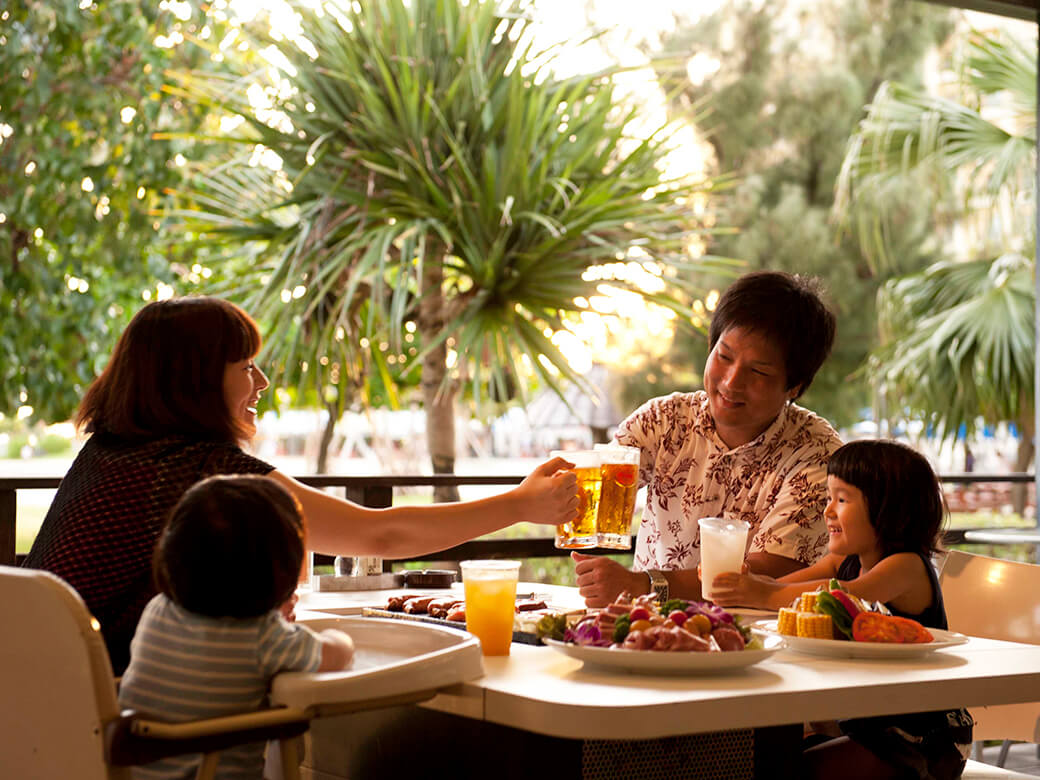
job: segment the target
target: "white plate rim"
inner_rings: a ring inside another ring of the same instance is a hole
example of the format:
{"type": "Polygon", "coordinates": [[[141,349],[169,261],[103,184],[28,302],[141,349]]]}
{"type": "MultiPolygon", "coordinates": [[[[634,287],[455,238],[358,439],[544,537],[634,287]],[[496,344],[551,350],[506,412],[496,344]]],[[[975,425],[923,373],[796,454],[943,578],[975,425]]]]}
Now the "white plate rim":
{"type": "Polygon", "coordinates": [[[862,658],[901,658],[919,656],[968,643],[968,637],[959,633],[941,629],[929,628],[934,638],[934,642],[911,644],[860,642],[851,641],[818,639],[785,635],[779,633],[776,629],[777,620],[763,620],[752,623],[752,628],[768,635],[784,637],[790,651],[822,656],[862,658]]]}
{"type": "Polygon", "coordinates": [[[762,636],[767,645],[764,649],[721,652],[661,652],[577,645],[547,638],[543,639],[544,643],[555,651],[596,667],[654,674],[708,674],[751,667],[786,647],[786,639],[778,635],[762,636]]]}

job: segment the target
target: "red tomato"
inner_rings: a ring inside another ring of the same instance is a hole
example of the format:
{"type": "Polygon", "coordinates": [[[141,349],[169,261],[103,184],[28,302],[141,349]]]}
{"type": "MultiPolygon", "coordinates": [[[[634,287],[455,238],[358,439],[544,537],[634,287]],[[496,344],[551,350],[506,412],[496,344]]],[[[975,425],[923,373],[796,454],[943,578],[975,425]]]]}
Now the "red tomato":
{"type": "Polygon", "coordinates": [[[632,623],[639,620],[649,620],[650,616],[650,612],[644,607],[636,607],[630,611],[629,616],[632,623]]]}
{"type": "Polygon", "coordinates": [[[668,619],[675,625],[681,627],[686,622],[688,615],[684,612],[679,610],[675,610],[668,615],[668,619]]]}
{"type": "Polygon", "coordinates": [[[917,621],[895,616],[889,616],[871,612],[860,612],[853,621],[853,637],[855,641],[887,643],[925,643],[933,641],[933,635],[917,621]]]}

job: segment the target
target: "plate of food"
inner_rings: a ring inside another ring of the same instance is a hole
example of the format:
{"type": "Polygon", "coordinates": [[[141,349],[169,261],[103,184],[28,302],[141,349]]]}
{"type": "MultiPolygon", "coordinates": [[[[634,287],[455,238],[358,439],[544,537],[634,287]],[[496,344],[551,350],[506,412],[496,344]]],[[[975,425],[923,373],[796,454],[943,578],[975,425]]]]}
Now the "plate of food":
{"type": "Polygon", "coordinates": [[[539,625],[539,630],[550,629],[542,636],[543,642],[554,650],[591,666],[636,673],[677,675],[708,674],[749,667],[767,658],[785,646],[785,640],[778,636],[756,635],[735,616],[712,604],[674,600],[661,604],[651,595],[632,598],[623,594],[617,601],[598,612],[588,614],[571,626],[553,626],[550,621],[539,625]]]}
{"type": "Polygon", "coordinates": [[[780,609],[777,619],[754,622],[755,628],[768,634],[783,637],[792,651],[822,656],[862,658],[900,658],[920,656],[966,643],[969,638],[956,632],[925,627],[915,620],[892,615],[882,603],[864,601],[845,589],[839,581],[832,579],[826,587],[802,593],[789,607],[780,609]]]}
{"type": "Polygon", "coordinates": [[[618,647],[585,646],[546,638],[544,644],[565,655],[580,660],[586,665],[636,673],[670,675],[710,674],[749,667],[769,657],[784,647],[784,639],[778,636],[765,637],[761,648],[729,651],[675,651],[629,650],[618,647]]]}
{"type": "Polygon", "coordinates": [[[863,658],[902,658],[926,655],[943,649],[964,644],[969,638],[959,633],[937,629],[928,629],[933,637],[933,641],[920,643],[899,643],[873,642],[802,637],[781,634],[777,630],[777,620],[755,622],[752,626],[770,636],[781,637],[786,641],[788,650],[820,656],[863,658]]]}

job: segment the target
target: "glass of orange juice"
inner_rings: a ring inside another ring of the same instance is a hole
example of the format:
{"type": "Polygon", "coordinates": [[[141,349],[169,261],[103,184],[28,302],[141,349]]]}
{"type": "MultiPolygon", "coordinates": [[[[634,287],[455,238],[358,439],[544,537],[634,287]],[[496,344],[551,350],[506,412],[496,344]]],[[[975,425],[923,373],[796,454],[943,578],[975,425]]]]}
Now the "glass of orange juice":
{"type": "Polygon", "coordinates": [[[466,629],[480,640],[483,656],[509,655],[515,615],[516,588],[518,579],[520,562],[507,560],[474,560],[460,562],[464,587],[465,601],[466,629]]]}

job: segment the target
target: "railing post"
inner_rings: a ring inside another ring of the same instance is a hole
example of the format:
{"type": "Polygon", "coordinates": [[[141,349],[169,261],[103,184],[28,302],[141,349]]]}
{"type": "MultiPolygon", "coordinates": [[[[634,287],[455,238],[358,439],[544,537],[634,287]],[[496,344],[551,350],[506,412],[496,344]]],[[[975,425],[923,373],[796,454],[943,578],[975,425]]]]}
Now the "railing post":
{"type": "Polygon", "coordinates": [[[16,565],[16,524],[17,502],[17,491],[12,489],[2,489],[0,493],[0,564],[12,566],[16,565]]]}
{"type": "Polygon", "coordinates": [[[376,485],[359,487],[351,486],[346,488],[346,496],[349,501],[371,508],[386,508],[392,506],[393,490],[391,486],[376,485]]]}

